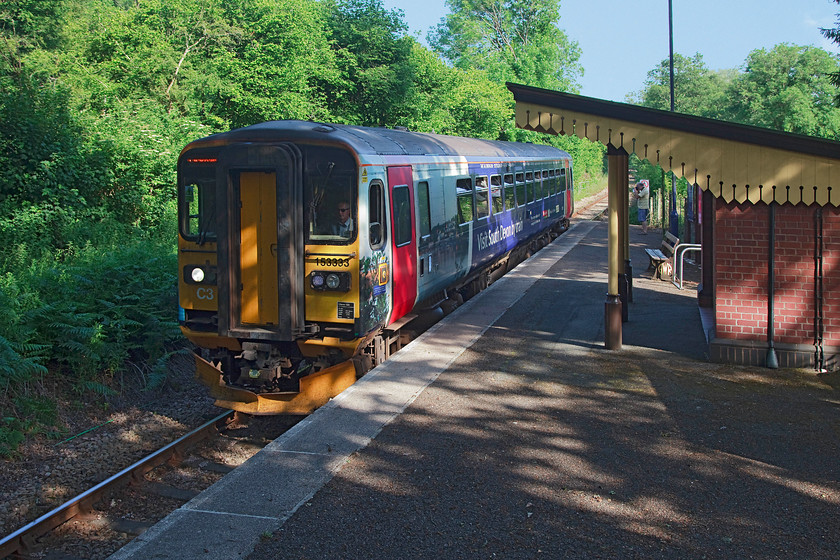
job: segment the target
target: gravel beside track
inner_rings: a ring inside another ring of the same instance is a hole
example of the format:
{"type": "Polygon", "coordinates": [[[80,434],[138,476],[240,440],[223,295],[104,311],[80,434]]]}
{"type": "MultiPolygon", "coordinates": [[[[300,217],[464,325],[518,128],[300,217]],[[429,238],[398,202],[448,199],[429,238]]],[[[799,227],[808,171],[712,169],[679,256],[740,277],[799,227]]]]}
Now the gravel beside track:
{"type": "Polygon", "coordinates": [[[205,390],[193,380],[192,357],[180,356],[173,361],[166,388],[156,392],[129,392],[110,400],[109,406],[86,406],[66,400],[59,403],[59,415],[66,428],[66,441],[40,437],[23,444],[14,459],[0,461],[0,536],[9,534],[154,451],[223,412],[215,406],[205,390]]]}

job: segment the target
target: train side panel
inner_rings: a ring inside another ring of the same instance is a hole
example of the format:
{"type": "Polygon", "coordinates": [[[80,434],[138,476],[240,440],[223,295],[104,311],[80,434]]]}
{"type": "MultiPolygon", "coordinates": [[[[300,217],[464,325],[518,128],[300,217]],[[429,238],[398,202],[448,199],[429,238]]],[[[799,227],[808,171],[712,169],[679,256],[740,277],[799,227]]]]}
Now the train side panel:
{"type": "Polygon", "coordinates": [[[306,413],[334,396],[370,367],[370,350],[405,315],[421,315],[462,292],[466,298],[489,281],[491,268],[503,272],[512,251],[520,261],[534,239],[548,240],[547,230],[568,221],[573,206],[568,155],[552,148],[379,129],[289,121],[264,123],[198,140],[185,148],[179,161],[179,316],[184,334],[195,344],[198,375],[212,390],[220,405],[255,414],[306,413]],[[349,215],[352,222],[336,222],[349,215]]]}

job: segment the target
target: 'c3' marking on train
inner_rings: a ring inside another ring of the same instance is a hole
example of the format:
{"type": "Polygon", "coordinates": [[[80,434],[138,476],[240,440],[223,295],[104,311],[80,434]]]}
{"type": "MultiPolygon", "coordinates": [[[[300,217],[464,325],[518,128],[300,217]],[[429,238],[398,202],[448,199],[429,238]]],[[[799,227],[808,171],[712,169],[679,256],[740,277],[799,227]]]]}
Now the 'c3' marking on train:
{"type": "Polygon", "coordinates": [[[389,278],[389,269],[387,263],[381,263],[378,268],[378,285],[387,285],[389,278]]]}
{"type": "Polygon", "coordinates": [[[197,289],[196,294],[197,298],[201,300],[215,300],[215,294],[213,288],[206,288],[202,287],[197,289]]]}

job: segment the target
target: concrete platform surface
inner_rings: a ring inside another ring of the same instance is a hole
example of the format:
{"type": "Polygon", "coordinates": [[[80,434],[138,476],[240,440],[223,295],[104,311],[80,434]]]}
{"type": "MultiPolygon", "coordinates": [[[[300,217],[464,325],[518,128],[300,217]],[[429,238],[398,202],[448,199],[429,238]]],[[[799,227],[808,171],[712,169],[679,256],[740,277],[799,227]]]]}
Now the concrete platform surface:
{"type": "Polygon", "coordinates": [[[643,248],[659,244],[659,236],[632,231],[633,297],[620,351],[604,350],[603,322],[606,285],[606,228],[604,223],[582,221],[544,250],[472,300],[226,477],[111,557],[123,558],[312,558],[837,558],[840,550],[840,443],[840,398],[837,377],[806,372],[720,366],[705,362],[706,339],[693,291],[651,278],[643,248]]]}

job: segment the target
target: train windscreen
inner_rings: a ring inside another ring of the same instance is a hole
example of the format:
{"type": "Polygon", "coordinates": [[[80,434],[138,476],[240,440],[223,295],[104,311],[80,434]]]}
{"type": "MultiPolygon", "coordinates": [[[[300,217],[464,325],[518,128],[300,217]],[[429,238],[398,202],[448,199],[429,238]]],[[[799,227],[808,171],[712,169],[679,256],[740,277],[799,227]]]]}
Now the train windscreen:
{"type": "Polygon", "coordinates": [[[310,146],[303,147],[304,159],[304,214],[306,222],[305,235],[305,243],[330,244],[347,244],[354,240],[358,232],[357,191],[357,173],[355,161],[349,152],[336,148],[310,146]]]}
{"type": "Polygon", "coordinates": [[[185,239],[202,243],[216,240],[216,159],[207,157],[192,157],[183,162],[180,171],[180,224],[181,234],[185,239]]]}

